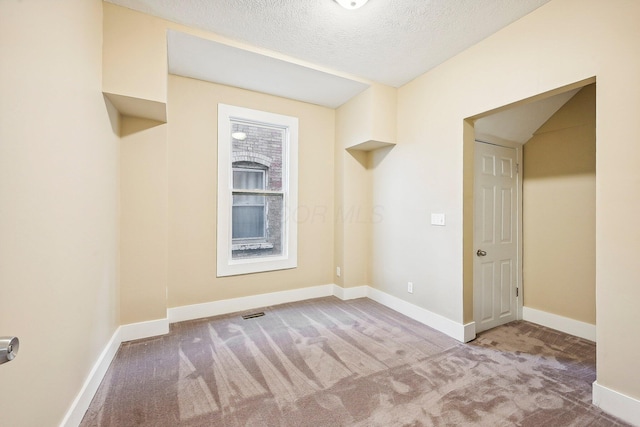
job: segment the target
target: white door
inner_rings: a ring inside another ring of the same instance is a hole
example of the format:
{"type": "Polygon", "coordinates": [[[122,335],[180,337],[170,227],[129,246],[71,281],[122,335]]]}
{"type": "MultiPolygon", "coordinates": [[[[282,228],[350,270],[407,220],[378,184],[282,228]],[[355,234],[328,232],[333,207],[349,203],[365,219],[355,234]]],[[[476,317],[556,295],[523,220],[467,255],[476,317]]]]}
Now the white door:
{"type": "Polygon", "coordinates": [[[517,154],[516,149],[479,142],[475,142],[474,224],[474,318],[477,333],[517,319],[519,266],[518,253],[518,204],[519,196],[517,154]]]}

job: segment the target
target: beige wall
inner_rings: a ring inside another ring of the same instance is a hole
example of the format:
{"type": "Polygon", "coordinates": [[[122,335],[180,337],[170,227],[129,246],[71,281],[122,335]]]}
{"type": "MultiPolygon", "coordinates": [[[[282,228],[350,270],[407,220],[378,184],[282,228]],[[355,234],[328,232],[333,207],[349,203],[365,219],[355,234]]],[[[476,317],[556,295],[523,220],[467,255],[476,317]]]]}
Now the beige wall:
{"type": "Polygon", "coordinates": [[[473,168],[465,151],[472,148],[464,143],[464,119],[594,76],[597,80],[596,270],[597,354],[598,383],[636,398],[640,398],[640,343],[630,338],[640,334],[635,301],[640,297],[637,279],[640,275],[640,266],[635,259],[640,240],[640,230],[634,225],[640,214],[640,200],[632,195],[640,194],[640,170],[636,165],[640,150],[637,140],[637,118],[640,114],[640,60],[634,42],[640,38],[640,28],[635,21],[640,14],[640,2],[630,0],[602,1],[554,0],[520,20],[401,88],[398,95],[398,144],[376,170],[374,178],[384,186],[374,186],[373,203],[385,206],[385,220],[374,228],[373,282],[376,287],[458,322],[463,322],[473,289],[471,280],[463,280],[463,259],[474,256],[472,251],[463,252],[463,225],[474,220],[462,202],[471,200],[468,193],[463,192],[463,177],[467,168],[473,168]],[[447,227],[428,226],[428,213],[439,211],[447,213],[447,227]],[[413,295],[407,295],[403,281],[413,277],[415,290],[413,295]]]}
{"type": "Polygon", "coordinates": [[[379,84],[374,84],[341,106],[336,110],[335,161],[335,179],[336,221],[334,241],[335,249],[335,265],[342,269],[342,277],[335,277],[335,283],[346,288],[371,284],[372,278],[373,223],[381,220],[384,213],[382,207],[373,205],[373,170],[393,147],[389,146],[362,152],[362,144],[379,143],[394,144],[396,140],[396,121],[397,89],[379,84]]]}
{"type": "Polygon", "coordinates": [[[335,111],[323,107],[166,74],[166,30],[170,28],[218,41],[226,41],[217,35],[186,27],[104,2],[105,26],[105,91],[146,100],[163,101],[166,90],[168,124],[150,127],[151,123],[125,119],[123,129],[121,168],[122,214],[121,243],[122,273],[122,323],[138,322],[166,317],[166,308],[209,302],[225,299],[333,283],[334,169],[335,111]],[[298,222],[298,269],[216,279],[216,217],[217,103],[223,103],[299,117],[299,207],[295,218],[298,222]]]}
{"type": "Polygon", "coordinates": [[[167,60],[166,21],[109,3],[104,2],[104,40],[102,52],[105,66],[103,73],[103,88],[105,92],[146,100],[166,102],[167,83],[167,60]]]}
{"type": "Polygon", "coordinates": [[[144,119],[123,117],[121,130],[122,138],[120,142],[120,271],[121,325],[150,320],[166,318],[167,298],[167,278],[168,274],[167,259],[168,222],[167,171],[167,124],[155,124],[144,119]]]}
{"type": "Polygon", "coordinates": [[[596,144],[595,85],[589,85],[576,94],[553,116],[535,132],[533,136],[524,146],[523,189],[523,262],[524,306],[592,324],[596,322],[595,303],[595,222],[596,144]]]}
{"type": "Polygon", "coordinates": [[[373,208],[372,203],[372,190],[371,171],[369,167],[369,153],[358,151],[347,151],[338,147],[339,152],[336,156],[342,156],[343,177],[342,186],[342,198],[339,208],[336,213],[337,217],[336,227],[341,227],[343,238],[341,242],[342,258],[340,264],[342,268],[342,286],[349,287],[367,285],[371,284],[371,232],[373,208]]]}
{"type": "MultiPolygon", "coordinates": [[[[99,0],[33,1],[1,1],[0,4],[0,180],[0,335],[17,335],[21,341],[20,353],[15,360],[0,367],[0,381],[3,390],[0,400],[0,424],[21,427],[58,425],[79,392],[86,377],[118,325],[117,256],[118,144],[101,91],[102,5],[99,0]]],[[[112,111],[115,127],[118,115],[112,111]]]]}
{"type": "Polygon", "coordinates": [[[334,217],[333,217],[335,112],[331,109],[277,97],[176,76],[169,76],[168,97],[168,199],[169,203],[168,276],[169,307],[173,307],[332,283],[334,217]],[[298,222],[298,265],[296,269],[221,278],[216,278],[216,221],[217,103],[223,103],[299,117],[299,208],[295,218],[298,222]]]}
{"type": "Polygon", "coordinates": [[[344,287],[350,287],[370,284],[371,234],[371,197],[372,185],[370,171],[367,170],[368,153],[358,151],[346,151],[347,147],[370,140],[373,123],[373,117],[369,110],[373,102],[374,91],[367,89],[336,110],[335,156],[336,204],[335,266],[341,268],[341,277],[335,277],[334,282],[344,287]]]}

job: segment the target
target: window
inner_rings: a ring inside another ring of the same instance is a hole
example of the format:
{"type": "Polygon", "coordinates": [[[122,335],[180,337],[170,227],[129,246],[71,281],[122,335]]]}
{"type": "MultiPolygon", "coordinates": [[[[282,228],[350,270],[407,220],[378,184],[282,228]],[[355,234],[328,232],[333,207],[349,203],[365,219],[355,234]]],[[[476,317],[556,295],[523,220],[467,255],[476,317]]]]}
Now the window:
{"type": "Polygon", "coordinates": [[[264,239],[266,234],[265,225],[265,195],[246,194],[245,191],[258,190],[264,190],[265,176],[264,171],[238,168],[233,167],[233,195],[232,218],[232,238],[234,242],[246,239],[264,239]]]}
{"type": "Polygon", "coordinates": [[[297,207],[297,134],[298,122],[296,118],[233,106],[218,104],[218,215],[217,276],[226,276],[297,267],[297,231],[295,222],[291,220],[290,212],[297,207]]]}

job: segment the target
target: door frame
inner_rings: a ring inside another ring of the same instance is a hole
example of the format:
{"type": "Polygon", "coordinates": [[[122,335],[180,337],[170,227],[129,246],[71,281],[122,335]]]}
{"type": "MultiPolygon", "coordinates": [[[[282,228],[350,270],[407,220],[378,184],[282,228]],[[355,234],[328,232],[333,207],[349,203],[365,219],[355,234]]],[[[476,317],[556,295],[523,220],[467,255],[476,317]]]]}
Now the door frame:
{"type": "MultiPolygon", "coordinates": [[[[523,280],[523,267],[522,263],[523,255],[523,188],[523,144],[518,143],[502,139],[491,135],[475,134],[474,140],[473,144],[482,143],[508,148],[512,148],[516,150],[516,161],[518,165],[518,171],[516,175],[516,187],[517,191],[516,202],[517,213],[516,228],[516,249],[517,253],[516,255],[517,269],[516,274],[518,291],[518,295],[516,299],[516,320],[522,320],[523,316],[524,285],[523,280]]],[[[478,242],[475,242],[475,202],[473,208],[473,242],[474,252],[478,242]]],[[[474,167],[473,178],[474,188],[477,175],[477,171],[474,167]]],[[[474,280],[473,285],[473,291],[475,295],[476,285],[474,280]]],[[[475,312],[474,314],[474,323],[475,321],[475,312]]],[[[475,262],[473,269],[475,270],[475,262]]],[[[475,274],[475,271],[471,273],[475,274]]]]}

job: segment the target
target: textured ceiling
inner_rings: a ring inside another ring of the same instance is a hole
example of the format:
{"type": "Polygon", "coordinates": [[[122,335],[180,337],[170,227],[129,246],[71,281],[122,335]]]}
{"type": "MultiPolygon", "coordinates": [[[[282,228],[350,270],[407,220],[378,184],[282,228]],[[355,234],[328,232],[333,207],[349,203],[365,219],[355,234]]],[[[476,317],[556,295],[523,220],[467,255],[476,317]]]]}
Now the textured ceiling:
{"type": "Polygon", "coordinates": [[[279,53],[343,73],[396,87],[401,86],[544,4],[550,0],[371,0],[362,8],[355,10],[345,10],[332,0],[105,0],[113,3],[189,26],[207,30],[228,38],[279,53]]]}

